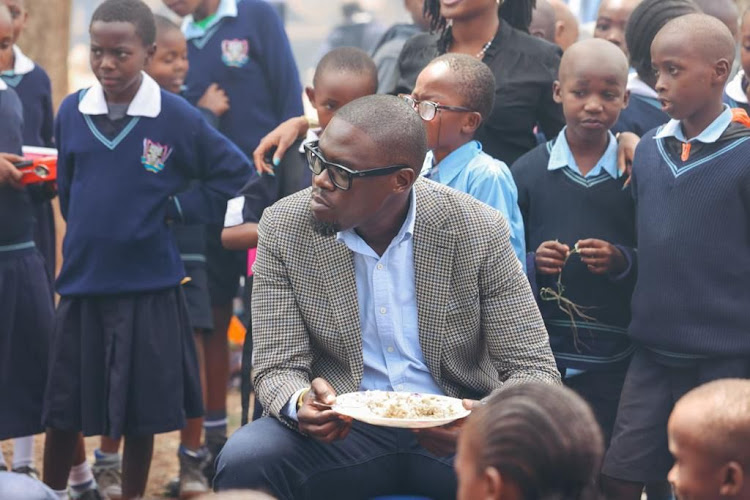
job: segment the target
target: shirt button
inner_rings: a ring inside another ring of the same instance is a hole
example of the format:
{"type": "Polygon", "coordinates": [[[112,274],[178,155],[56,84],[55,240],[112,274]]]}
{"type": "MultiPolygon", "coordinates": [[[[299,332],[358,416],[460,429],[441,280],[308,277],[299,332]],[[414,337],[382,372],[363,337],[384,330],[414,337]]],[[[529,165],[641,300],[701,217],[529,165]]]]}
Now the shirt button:
{"type": "Polygon", "coordinates": [[[385,307],[381,307],[380,309],[380,313],[382,314],[386,314],[387,310],[385,307]]]}
{"type": "Polygon", "coordinates": [[[387,350],[389,353],[393,353],[394,352],[394,348],[391,346],[390,345],[387,349],[387,350]]]}
{"type": "Polygon", "coordinates": [[[376,268],[378,269],[376,270],[381,270],[383,269],[383,265],[381,264],[377,264],[376,268]]]}

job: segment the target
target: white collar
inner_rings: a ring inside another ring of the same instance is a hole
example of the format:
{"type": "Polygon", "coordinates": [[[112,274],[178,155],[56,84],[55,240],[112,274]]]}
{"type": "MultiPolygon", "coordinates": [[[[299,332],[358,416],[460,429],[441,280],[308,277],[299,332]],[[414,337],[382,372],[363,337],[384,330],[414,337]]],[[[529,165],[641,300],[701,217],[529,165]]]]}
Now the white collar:
{"type": "Polygon", "coordinates": [[[632,94],[653,99],[658,99],[658,95],[656,91],[645,83],[644,81],[640,79],[637,73],[633,73],[628,76],[627,88],[632,94]]]}
{"type": "Polygon", "coordinates": [[[17,45],[14,45],[13,48],[15,63],[12,71],[13,75],[24,75],[29,73],[35,68],[35,64],[29,57],[25,55],[17,45]]]}
{"type": "Polygon", "coordinates": [[[725,89],[726,95],[737,103],[742,104],[748,104],[748,99],[745,93],[742,88],[742,84],[744,76],[745,75],[744,70],[739,70],[738,72],[731,82],[728,83],[725,89]]]}
{"type": "Polygon", "coordinates": [[[659,129],[654,137],[656,139],[661,139],[673,137],[683,143],[700,142],[706,144],[711,144],[717,141],[732,122],[733,115],[731,109],[728,105],[724,104],[724,110],[718,117],[697,136],[689,140],[685,137],[682,129],[680,120],[673,119],[659,129]]]}
{"type": "Polygon", "coordinates": [[[0,91],[3,91],[7,89],[8,87],[4,80],[0,79],[0,91]]]}
{"type": "Polygon", "coordinates": [[[311,129],[313,128],[309,129],[308,130],[305,138],[300,145],[299,152],[301,153],[305,153],[305,149],[304,146],[309,143],[319,140],[319,137],[322,132],[320,128],[311,129]]]}
{"type": "MultiPolygon", "coordinates": [[[[136,94],[128,107],[126,114],[129,116],[140,116],[150,118],[155,118],[160,114],[161,108],[161,90],[158,84],[148,75],[142,71],[142,82],[136,94]]],[[[88,115],[106,115],[108,112],[108,107],[102,86],[97,82],[91,87],[86,92],[84,96],[79,103],[78,110],[82,113],[88,115]]]]}

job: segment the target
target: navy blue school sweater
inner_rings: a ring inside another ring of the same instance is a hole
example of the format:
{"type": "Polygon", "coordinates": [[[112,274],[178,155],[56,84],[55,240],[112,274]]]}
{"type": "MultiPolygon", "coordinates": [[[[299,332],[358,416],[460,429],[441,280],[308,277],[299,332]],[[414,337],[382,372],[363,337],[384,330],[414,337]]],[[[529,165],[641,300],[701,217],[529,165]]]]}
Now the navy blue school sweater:
{"type": "Polygon", "coordinates": [[[189,224],[221,222],[228,201],[251,177],[251,163],[233,144],[209,125],[199,111],[178,96],[159,90],[161,98],[161,111],[154,119],[143,116],[126,117],[127,123],[116,137],[108,138],[97,128],[90,115],[84,115],[77,107],[87,89],[68,96],[62,104],[56,121],[55,134],[59,152],[58,165],[58,180],[61,210],[68,224],[63,247],[63,265],[56,287],[61,295],[111,294],[155,290],[178,285],[184,276],[183,265],[168,220],[189,224]],[[197,179],[201,181],[186,191],[190,181],[197,179]]]}
{"type": "Polygon", "coordinates": [[[0,76],[7,84],[15,90],[23,105],[24,121],[23,140],[25,145],[34,146],[53,147],[53,113],[50,81],[46,72],[38,65],[34,64],[16,48],[16,59],[23,58],[24,63],[30,68],[32,64],[34,68],[27,72],[3,72],[0,76]]]}
{"type": "Polygon", "coordinates": [[[662,111],[661,106],[658,100],[636,94],[631,94],[628,106],[622,111],[618,120],[612,129],[612,133],[632,132],[642,138],[649,131],[668,122],[670,118],[666,113],[662,111]]]}
{"type": "Polygon", "coordinates": [[[614,179],[604,170],[600,175],[585,178],[568,167],[549,171],[548,166],[554,140],[538,146],[518,159],[511,169],[518,191],[518,202],[524,221],[527,248],[530,252],[527,266],[529,277],[548,331],[553,352],[560,367],[589,370],[608,369],[626,362],[634,349],[627,335],[627,327],[630,320],[630,300],[633,289],[636,264],[635,253],[631,250],[635,245],[635,220],[634,205],[629,189],[623,189],[625,178],[614,179]],[[588,238],[600,239],[619,246],[630,262],[629,272],[619,279],[590,273],[577,254],[572,255],[563,269],[562,282],[565,288],[563,296],[584,307],[585,313],[598,321],[588,321],[575,316],[575,329],[568,315],[558,308],[557,301],[542,301],[538,292],[546,286],[556,290],[557,275],[542,275],[535,272],[534,253],[541,243],[551,240],[558,240],[572,248],[578,240],[588,238]]]}
{"type": "Polygon", "coordinates": [[[219,118],[219,130],[231,140],[250,157],[262,137],[283,121],[303,113],[301,97],[302,90],[295,62],[282,23],[272,6],[262,0],[237,0],[237,17],[225,17],[209,28],[201,38],[188,38],[188,55],[190,66],[186,79],[186,98],[195,105],[210,84],[216,83],[226,92],[229,99],[230,109],[219,118]]]}
{"type": "Polygon", "coordinates": [[[635,154],[632,178],[633,194],[636,200],[639,256],[638,278],[632,302],[632,320],[629,331],[632,338],[652,349],[680,354],[704,356],[747,356],[750,352],[750,195],[750,129],[733,122],[714,144],[693,143],[688,161],[681,160],[682,143],[673,138],[655,139],[656,130],[648,133],[639,144],[635,154]]]}
{"type": "MultiPolygon", "coordinates": [[[[0,185],[0,258],[11,254],[15,255],[20,251],[32,251],[34,247],[33,240],[33,219],[31,201],[27,189],[19,190],[9,185],[0,185]]],[[[23,123],[23,114],[21,102],[15,92],[0,81],[0,152],[16,154],[21,155],[23,123]]]]}

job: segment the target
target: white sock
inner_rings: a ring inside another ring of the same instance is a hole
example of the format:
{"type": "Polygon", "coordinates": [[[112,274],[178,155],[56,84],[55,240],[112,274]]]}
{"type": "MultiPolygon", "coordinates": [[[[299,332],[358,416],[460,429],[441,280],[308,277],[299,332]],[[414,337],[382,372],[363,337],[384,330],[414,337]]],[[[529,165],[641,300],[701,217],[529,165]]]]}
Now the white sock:
{"type": "Polygon", "coordinates": [[[2,450],[0,450],[0,466],[4,466],[6,469],[8,468],[7,463],[5,460],[5,458],[2,452],[2,450]]]}
{"type": "Polygon", "coordinates": [[[71,468],[69,475],[69,485],[75,490],[88,490],[94,483],[94,478],[91,467],[87,461],[84,462],[71,468]]]}
{"type": "Polygon", "coordinates": [[[12,463],[12,468],[15,469],[26,466],[31,466],[33,462],[33,436],[28,436],[24,437],[13,439],[14,447],[12,463]]]}
{"type": "Polygon", "coordinates": [[[53,491],[57,496],[59,500],[69,500],[68,492],[66,488],[65,490],[53,490],[53,491]]]}

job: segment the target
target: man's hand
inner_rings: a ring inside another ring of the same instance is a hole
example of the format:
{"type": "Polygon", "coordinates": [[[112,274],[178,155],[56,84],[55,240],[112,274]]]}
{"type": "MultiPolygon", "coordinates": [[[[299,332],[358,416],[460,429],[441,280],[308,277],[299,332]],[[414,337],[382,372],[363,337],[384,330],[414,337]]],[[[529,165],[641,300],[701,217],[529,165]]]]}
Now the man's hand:
{"type": "Polygon", "coordinates": [[[578,242],[577,247],[583,263],[587,265],[589,271],[595,274],[611,274],[618,275],[625,271],[627,267],[627,260],[621,251],[613,245],[605,241],[596,239],[585,239],[578,242]]]}
{"type": "Polygon", "coordinates": [[[8,153],[0,153],[0,186],[8,184],[9,185],[16,189],[23,189],[23,185],[21,181],[23,177],[23,173],[12,164],[18,162],[23,161],[23,158],[17,155],[8,153]]]}
{"type": "Polygon", "coordinates": [[[624,132],[618,135],[618,153],[617,162],[619,171],[628,177],[625,186],[627,186],[630,182],[630,178],[632,171],[632,166],[636,147],[640,141],[640,138],[635,134],[631,132],[624,132]]]}
{"type": "MultiPolygon", "coordinates": [[[[420,445],[434,455],[443,457],[452,455],[456,453],[456,449],[457,441],[466,419],[466,417],[441,427],[437,427],[414,430],[420,445]]],[[[463,401],[464,408],[471,410],[477,405],[482,403],[478,401],[465,399],[463,401]]]]}
{"type": "Polygon", "coordinates": [[[300,137],[307,133],[309,126],[305,116],[291,118],[282,123],[262,139],[253,153],[253,159],[256,169],[259,174],[265,173],[270,174],[274,174],[273,167],[279,163],[290,146],[300,137]],[[266,163],[266,157],[275,148],[276,148],[273,154],[272,165],[266,163]]]}
{"type": "Polygon", "coordinates": [[[304,397],[303,403],[298,410],[297,414],[300,432],[308,435],[321,442],[330,443],[336,440],[343,439],[348,435],[352,425],[352,419],[338,414],[330,409],[323,409],[315,405],[314,401],[328,405],[335,404],[336,392],[327,381],[321,378],[317,378],[312,381],[311,388],[304,397]]]}
{"type": "Polygon", "coordinates": [[[570,252],[569,246],[556,241],[546,241],[540,245],[535,254],[535,264],[537,273],[542,274],[548,274],[552,275],[560,273],[570,252]]]}
{"type": "Polygon", "coordinates": [[[217,83],[211,83],[197,103],[197,106],[203,108],[207,109],[213,113],[217,117],[221,116],[230,109],[229,99],[225,91],[219,87],[217,83]]]}

